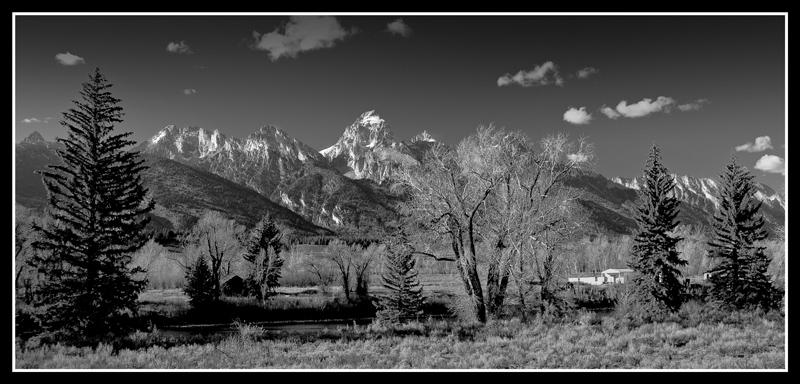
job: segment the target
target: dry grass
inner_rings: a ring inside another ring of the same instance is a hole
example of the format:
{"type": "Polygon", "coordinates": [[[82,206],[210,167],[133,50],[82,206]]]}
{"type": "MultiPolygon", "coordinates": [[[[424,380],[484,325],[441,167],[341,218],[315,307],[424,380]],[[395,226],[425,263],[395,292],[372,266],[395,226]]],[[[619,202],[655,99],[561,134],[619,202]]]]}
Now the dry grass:
{"type": "MultiPolygon", "coordinates": [[[[262,328],[241,324],[238,333],[220,341],[203,344],[183,344],[166,347],[158,345],[140,348],[115,350],[112,346],[102,344],[93,349],[55,346],[16,348],[15,368],[74,369],[221,369],[551,369],[785,369],[785,330],[782,322],[751,318],[747,324],[701,324],[695,327],[686,327],[674,322],[647,324],[637,327],[610,317],[604,319],[545,325],[540,322],[524,324],[516,320],[496,322],[486,326],[438,321],[417,322],[399,326],[388,326],[379,323],[322,331],[310,336],[289,335],[284,337],[270,337],[262,328]]],[[[149,337],[139,333],[139,339],[149,337]]]]}

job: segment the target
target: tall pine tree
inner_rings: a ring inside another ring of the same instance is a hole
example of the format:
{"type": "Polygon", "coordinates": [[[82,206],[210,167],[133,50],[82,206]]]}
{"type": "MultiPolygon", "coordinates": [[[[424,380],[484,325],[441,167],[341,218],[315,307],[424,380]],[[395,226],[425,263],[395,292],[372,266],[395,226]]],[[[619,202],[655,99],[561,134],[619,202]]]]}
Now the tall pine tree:
{"type": "Polygon", "coordinates": [[[269,214],[265,214],[252,231],[247,244],[246,253],[242,256],[252,264],[251,274],[246,281],[250,291],[255,291],[257,297],[263,301],[278,287],[284,261],[280,254],[283,249],[282,234],[269,214]]]}
{"type": "Polygon", "coordinates": [[[767,238],[763,217],[758,213],[761,203],[754,203],[755,188],[752,175],[736,163],[733,157],[721,177],[720,205],[713,222],[714,236],[709,243],[709,257],[718,263],[710,278],[712,285],[710,293],[712,298],[732,308],[760,307],[767,310],[776,308],[780,303],[781,293],[770,280],[767,270],[771,260],[764,252],[765,248],[757,242],[767,238]]]}
{"type": "Polygon", "coordinates": [[[391,322],[403,322],[416,317],[420,312],[423,304],[422,289],[419,284],[418,274],[414,268],[415,262],[411,248],[404,233],[400,231],[391,238],[387,245],[386,261],[384,265],[384,271],[382,275],[382,285],[390,292],[381,298],[380,304],[381,310],[378,312],[378,316],[391,322]]]}
{"type": "Polygon", "coordinates": [[[146,215],[155,203],[146,200],[140,173],[145,167],[137,152],[129,152],[124,149],[136,143],[125,138],[132,133],[112,134],[115,124],[121,122],[122,109],[109,91],[111,85],[97,68],[82,85],[81,100],[73,101],[76,107],[64,112],[61,124],[69,129],[67,139],[57,138],[66,148],[57,152],[64,165],[49,165],[50,171],[39,171],[48,192],[48,213],[53,219],[43,226],[34,227],[43,237],[33,245],[44,252],[33,261],[38,269],[47,278],[39,293],[40,319],[45,329],[72,335],[97,336],[119,331],[122,316],[136,312],[138,295],[147,282],[133,277],[144,270],[129,268],[132,254],[147,242],[147,237],[143,230],[149,219],[146,215]]]}
{"type": "Polygon", "coordinates": [[[638,226],[632,249],[633,259],[629,266],[637,272],[633,279],[634,298],[640,310],[648,314],[655,314],[676,310],[680,307],[682,286],[680,280],[681,273],[677,267],[687,264],[685,260],[680,259],[676,244],[683,239],[671,234],[680,222],[676,221],[680,200],[674,195],[675,181],[661,162],[660,151],[654,143],[644,170],[643,180],[636,209],[636,219],[638,226]]]}

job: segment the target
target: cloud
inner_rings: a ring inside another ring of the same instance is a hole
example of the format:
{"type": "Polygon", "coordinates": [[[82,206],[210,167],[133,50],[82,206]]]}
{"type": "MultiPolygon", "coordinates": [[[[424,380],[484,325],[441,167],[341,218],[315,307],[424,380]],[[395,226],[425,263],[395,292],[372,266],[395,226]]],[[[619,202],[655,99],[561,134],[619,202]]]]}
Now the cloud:
{"type": "Polygon", "coordinates": [[[598,73],[599,71],[598,69],[591,67],[587,67],[577,71],[576,76],[581,79],[584,79],[598,73]]]}
{"type": "Polygon", "coordinates": [[[46,124],[46,121],[43,121],[36,118],[26,118],[21,121],[24,123],[38,123],[45,122],[46,124]]]}
{"type": "Polygon", "coordinates": [[[582,153],[578,153],[576,154],[568,154],[567,157],[569,160],[577,163],[584,162],[588,161],[588,156],[582,153]]]}
{"type": "Polygon", "coordinates": [[[755,139],[754,143],[748,143],[735,147],[736,151],[758,152],[773,148],[770,137],[768,136],[762,136],[755,139]]]}
{"type": "Polygon", "coordinates": [[[356,33],[355,29],[348,31],[343,28],[334,16],[292,16],[289,22],[281,28],[277,28],[272,32],[261,34],[257,31],[253,31],[254,44],[250,47],[255,50],[269,51],[270,60],[275,61],[284,56],[295,58],[301,52],[333,47],[337,40],[342,40],[347,36],[356,33]]]}
{"type": "Polygon", "coordinates": [[[613,109],[604,105],[600,110],[600,111],[608,117],[612,119],[616,119],[621,116],[620,114],[613,109]]]}
{"type": "Polygon", "coordinates": [[[498,86],[502,86],[516,83],[524,87],[536,86],[554,84],[561,86],[563,85],[563,79],[559,74],[557,67],[552,61],[548,61],[539,66],[535,66],[532,70],[528,71],[521,70],[512,76],[508,73],[498,78],[497,82],[498,86]]]}
{"type": "Polygon", "coordinates": [[[387,31],[393,34],[398,34],[404,37],[409,37],[412,32],[411,28],[403,22],[402,18],[398,18],[398,19],[392,22],[387,24],[387,31]]]}
{"type": "Polygon", "coordinates": [[[627,105],[627,101],[621,101],[616,108],[616,112],[625,117],[632,118],[642,117],[655,112],[668,112],[673,104],[674,106],[674,102],[673,98],[660,96],[653,102],[652,99],[646,98],[634,104],[627,105]]]}
{"type": "Polygon", "coordinates": [[[689,103],[683,104],[677,106],[678,109],[684,112],[689,111],[702,109],[703,105],[711,103],[708,100],[704,99],[698,99],[697,101],[689,103]]]}
{"type": "Polygon", "coordinates": [[[196,93],[198,92],[194,89],[185,89],[184,88],[183,93],[187,95],[191,95],[196,93]]]}
{"type": "Polygon", "coordinates": [[[74,55],[68,52],[64,53],[55,54],[55,58],[60,64],[70,66],[80,64],[85,62],[84,58],[74,55]]]}
{"type": "Polygon", "coordinates": [[[166,50],[173,53],[182,54],[191,54],[193,53],[190,49],[188,45],[183,41],[178,42],[180,43],[171,42],[167,45],[166,50]]]}
{"type": "Polygon", "coordinates": [[[785,164],[784,159],[777,156],[771,155],[764,155],[757,161],[754,167],[756,169],[771,173],[779,173],[785,176],[786,175],[785,164]]]}
{"type": "Polygon", "coordinates": [[[584,106],[579,109],[573,108],[569,108],[563,115],[563,119],[568,122],[572,124],[580,125],[589,124],[592,119],[591,114],[587,114],[584,106]]]}

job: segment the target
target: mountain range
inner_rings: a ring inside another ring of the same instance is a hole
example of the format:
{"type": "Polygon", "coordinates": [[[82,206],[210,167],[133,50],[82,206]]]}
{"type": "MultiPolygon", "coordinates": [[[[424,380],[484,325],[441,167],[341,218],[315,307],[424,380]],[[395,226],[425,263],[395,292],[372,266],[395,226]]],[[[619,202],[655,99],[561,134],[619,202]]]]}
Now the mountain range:
{"type": "MultiPolygon", "coordinates": [[[[386,121],[373,110],[362,114],[344,130],[337,143],[318,152],[277,127],[266,124],[243,139],[227,136],[218,130],[210,131],[200,127],[168,125],[150,139],[132,148],[141,153],[149,167],[143,179],[157,205],[152,213],[154,225],[179,229],[189,227],[206,210],[218,210],[247,225],[252,225],[266,212],[270,212],[284,225],[304,234],[361,233],[380,230],[386,223],[396,219],[395,204],[402,199],[391,192],[387,185],[397,168],[422,161],[425,152],[438,143],[425,131],[408,140],[396,140],[386,121]]],[[[641,178],[606,177],[596,172],[583,172],[569,179],[566,184],[581,191],[580,204],[590,212],[591,226],[597,230],[628,234],[635,230],[634,209],[641,178]]],[[[46,141],[35,132],[15,146],[15,196],[18,204],[41,208],[45,204],[46,194],[39,175],[32,172],[61,162],[55,151],[62,145],[46,141]]],[[[712,179],[673,175],[676,182],[676,194],[682,201],[680,219],[683,224],[709,226],[718,203],[719,184],[712,179]]],[[[781,196],[768,186],[757,183],[756,198],[763,202],[761,211],[770,229],[784,223],[786,205],[781,196]]]]}

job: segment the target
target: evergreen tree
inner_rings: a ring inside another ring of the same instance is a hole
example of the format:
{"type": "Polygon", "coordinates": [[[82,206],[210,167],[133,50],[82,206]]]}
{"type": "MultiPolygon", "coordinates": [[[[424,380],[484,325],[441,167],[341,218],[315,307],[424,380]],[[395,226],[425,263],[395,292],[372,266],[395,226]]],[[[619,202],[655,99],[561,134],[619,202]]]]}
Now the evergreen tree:
{"type": "Polygon", "coordinates": [[[400,232],[392,237],[387,246],[386,258],[382,278],[382,284],[390,293],[382,297],[380,304],[381,308],[378,313],[378,317],[394,322],[403,322],[416,316],[420,313],[423,304],[422,289],[419,284],[417,271],[414,269],[415,261],[412,250],[404,234],[400,232]]]}
{"type": "Polygon", "coordinates": [[[193,308],[200,308],[216,301],[214,280],[211,270],[205,257],[201,254],[186,270],[186,283],[183,291],[190,297],[190,303],[193,308]]]}
{"type": "Polygon", "coordinates": [[[676,221],[680,200],[674,195],[675,181],[662,164],[659,149],[654,144],[644,170],[643,180],[636,209],[636,219],[638,226],[632,249],[633,260],[629,266],[637,272],[633,280],[634,298],[640,310],[648,314],[654,314],[677,310],[681,304],[681,273],[677,267],[685,265],[687,261],[680,259],[677,244],[683,239],[671,234],[680,222],[676,221]]]}
{"type": "Polygon", "coordinates": [[[270,293],[274,293],[275,288],[279,286],[281,271],[284,261],[280,254],[283,249],[282,234],[269,214],[265,214],[252,231],[246,246],[247,248],[243,258],[252,264],[251,274],[247,280],[248,290],[255,293],[259,299],[265,300],[270,293]]]}
{"type": "Polygon", "coordinates": [[[34,226],[42,238],[33,245],[42,252],[33,262],[46,279],[38,293],[39,319],[46,330],[69,335],[98,336],[118,331],[123,317],[136,312],[138,295],[147,282],[136,277],[144,271],[140,268],[129,269],[132,254],[148,241],[144,229],[149,219],[145,214],[153,208],[153,201],[146,201],[140,173],[145,167],[137,152],[124,151],[136,142],[125,138],[131,133],[112,134],[115,124],[121,122],[122,109],[109,91],[110,85],[98,68],[82,86],[81,101],[73,101],[76,107],[65,112],[61,124],[69,129],[67,139],[57,138],[66,148],[57,152],[64,165],[49,165],[50,171],[39,171],[48,192],[48,214],[53,220],[34,226]]]}
{"type": "Polygon", "coordinates": [[[767,270],[771,260],[764,252],[765,248],[757,242],[767,238],[763,217],[758,213],[761,203],[754,203],[753,198],[755,191],[753,180],[754,176],[750,174],[732,158],[721,178],[720,207],[715,215],[713,225],[714,235],[710,243],[709,257],[718,263],[710,278],[712,285],[710,292],[712,298],[732,308],[760,307],[765,310],[777,308],[780,303],[781,293],[770,280],[767,270]]]}

